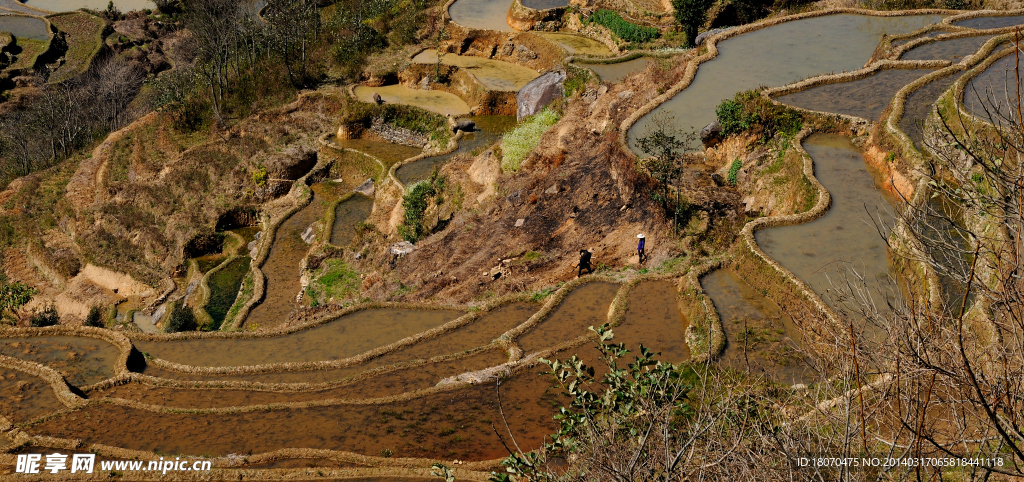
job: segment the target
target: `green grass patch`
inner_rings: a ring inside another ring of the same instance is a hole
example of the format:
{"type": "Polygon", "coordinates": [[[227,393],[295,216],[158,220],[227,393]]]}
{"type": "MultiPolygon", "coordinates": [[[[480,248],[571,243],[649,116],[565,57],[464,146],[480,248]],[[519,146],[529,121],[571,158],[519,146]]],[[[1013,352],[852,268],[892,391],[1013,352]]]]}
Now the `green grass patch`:
{"type": "Polygon", "coordinates": [[[656,28],[640,26],[631,22],[625,20],[615,11],[603,9],[599,9],[590,16],[588,22],[596,23],[605,27],[612,31],[616,36],[625,41],[641,43],[651,41],[659,37],[659,32],[656,28]]]}
{"type": "Polygon", "coordinates": [[[16,45],[21,48],[21,52],[16,54],[16,61],[9,66],[7,70],[18,70],[31,69],[35,62],[36,57],[46,50],[48,42],[39,40],[19,38],[16,45]]]}
{"type": "Polygon", "coordinates": [[[312,301],[318,303],[325,303],[349,298],[359,294],[361,283],[361,279],[359,273],[353,269],[342,259],[328,259],[323,264],[320,275],[310,284],[307,290],[312,301]]]}
{"type": "Polygon", "coordinates": [[[521,124],[504,135],[502,142],[502,171],[513,172],[518,170],[523,160],[537,147],[544,132],[558,121],[559,114],[548,108],[546,108],[539,113],[526,119],[521,124]]]}
{"type": "Polygon", "coordinates": [[[65,54],[65,63],[56,69],[50,76],[50,82],[57,83],[73,78],[86,70],[102,46],[102,34],[105,24],[103,20],[97,17],[81,11],[76,11],[49,17],[50,22],[59,30],[65,33],[68,48],[65,54]]]}

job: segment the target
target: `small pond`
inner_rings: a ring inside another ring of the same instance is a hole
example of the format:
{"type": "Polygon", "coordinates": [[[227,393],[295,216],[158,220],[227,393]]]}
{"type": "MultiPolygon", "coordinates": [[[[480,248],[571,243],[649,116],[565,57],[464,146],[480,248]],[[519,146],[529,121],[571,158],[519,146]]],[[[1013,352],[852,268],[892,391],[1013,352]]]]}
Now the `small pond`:
{"type": "Polygon", "coordinates": [[[358,86],[354,89],[355,96],[361,101],[369,103],[373,102],[373,94],[378,93],[384,102],[411,105],[443,115],[465,115],[470,112],[470,108],[466,102],[454,94],[438,90],[423,90],[410,88],[402,85],[390,85],[380,87],[358,86]]]}
{"type": "Polygon", "coordinates": [[[585,63],[581,62],[577,64],[580,67],[588,68],[596,73],[601,81],[613,83],[617,83],[629,76],[637,72],[643,71],[653,59],[646,57],[641,57],[629,61],[605,64],[597,63],[585,63]]]}
{"type": "Polygon", "coordinates": [[[20,15],[0,15],[0,31],[10,32],[16,38],[46,41],[50,38],[50,33],[46,25],[45,21],[37,17],[24,16],[20,15]]]}
{"type": "Polygon", "coordinates": [[[452,21],[462,26],[474,29],[492,30],[510,32],[514,30],[507,23],[507,14],[512,4],[512,0],[457,0],[450,6],[448,11],[452,21]]]}

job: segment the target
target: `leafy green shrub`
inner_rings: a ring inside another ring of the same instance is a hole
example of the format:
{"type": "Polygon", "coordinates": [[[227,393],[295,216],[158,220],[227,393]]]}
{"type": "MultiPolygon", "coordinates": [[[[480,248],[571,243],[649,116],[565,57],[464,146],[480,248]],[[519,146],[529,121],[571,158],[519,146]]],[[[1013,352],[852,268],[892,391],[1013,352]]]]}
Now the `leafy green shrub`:
{"type": "Polygon", "coordinates": [[[97,306],[91,307],[89,312],[84,323],[85,326],[96,327],[105,327],[105,323],[104,323],[101,309],[97,306]]]}
{"type": "Polygon", "coordinates": [[[51,305],[40,312],[33,313],[30,319],[30,325],[33,327],[40,327],[53,326],[59,324],[60,321],[60,317],[55,307],[51,305]]]}
{"type": "Polygon", "coordinates": [[[539,113],[524,120],[519,126],[504,134],[502,142],[502,170],[516,172],[525,158],[538,146],[543,133],[558,121],[559,115],[548,107],[539,113]]]}
{"type": "Polygon", "coordinates": [[[165,328],[166,332],[171,333],[189,331],[195,331],[198,326],[195,316],[191,309],[182,303],[175,304],[165,328]]]}
{"type": "Polygon", "coordinates": [[[628,42],[647,42],[658,38],[659,32],[656,28],[640,26],[625,20],[615,11],[603,9],[599,9],[591,15],[588,22],[594,22],[607,28],[620,38],[628,42]]]}
{"type": "Polygon", "coordinates": [[[423,217],[431,199],[439,194],[444,189],[445,179],[439,175],[435,170],[430,179],[418,182],[411,187],[403,198],[403,208],[405,212],[405,220],[403,226],[400,226],[399,230],[404,239],[410,242],[415,242],[425,235],[427,230],[423,223],[423,217]]]}
{"type": "Polygon", "coordinates": [[[741,169],[743,164],[741,160],[737,158],[733,161],[731,165],[728,173],[727,180],[729,184],[733,186],[737,185],[737,178],[739,170],[741,169]]]}
{"type": "Polygon", "coordinates": [[[591,77],[591,72],[587,69],[578,67],[570,64],[566,67],[567,79],[564,81],[565,97],[571,97],[577,92],[583,91],[591,77]]]}
{"type": "Polygon", "coordinates": [[[263,166],[259,166],[253,171],[251,175],[253,184],[262,187],[266,185],[268,178],[268,174],[267,169],[263,166]]]}
{"type": "Polygon", "coordinates": [[[792,137],[803,127],[803,117],[799,112],[784,106],[778,105],[765,98],[755,91],[740,92],[732,99],[726,99],[717,106],[716,113],[724,135],[736,134],[749,131],[759,135],[761,141],[766,142],[777,134],[781,134],[785,137],[792,137]]]}
{"type": "Polygon", "coordinates": [[[8,283],[4,282],[0,282],[0,315],[6,316],[28,303],[37,291],[33,288],[21,282],[8,283]]]}

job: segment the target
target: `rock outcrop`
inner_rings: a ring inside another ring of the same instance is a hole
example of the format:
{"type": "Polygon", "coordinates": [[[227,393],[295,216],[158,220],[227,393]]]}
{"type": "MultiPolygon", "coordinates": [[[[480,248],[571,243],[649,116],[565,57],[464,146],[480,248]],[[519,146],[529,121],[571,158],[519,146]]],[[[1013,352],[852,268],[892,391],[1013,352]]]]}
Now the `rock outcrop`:
{"type": "Polygon", "coordinates": [[[549,71],[528,83],[519,90],[516,97],[518,106],[517,111],[517,121],[541,111],[544,107],[557,98],[564,96],[564,82],[567,74],[563,71],[549,71]]]}

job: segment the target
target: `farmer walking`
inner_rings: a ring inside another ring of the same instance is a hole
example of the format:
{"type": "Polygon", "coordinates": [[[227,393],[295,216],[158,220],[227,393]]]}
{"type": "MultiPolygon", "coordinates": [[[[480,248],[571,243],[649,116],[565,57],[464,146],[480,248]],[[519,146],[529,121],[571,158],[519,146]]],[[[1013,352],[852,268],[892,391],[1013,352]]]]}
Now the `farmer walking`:
{"type": "Polygon", "coordinates": [[[586,271],[589,273],[593,273],[593,268],[591,264],[591,259],[592,253],[585,249],[580,250],[580,258],[578,264],[578,278],[582,276],[583,272],[586,271]]]}
{"type": "Polygon", "coordinates": [[[645,250],[645,235],[641,233],[637,235],[638,241],[637,252],[638,250],[638,263],[642,264],[646,257],[645,250]]]}

